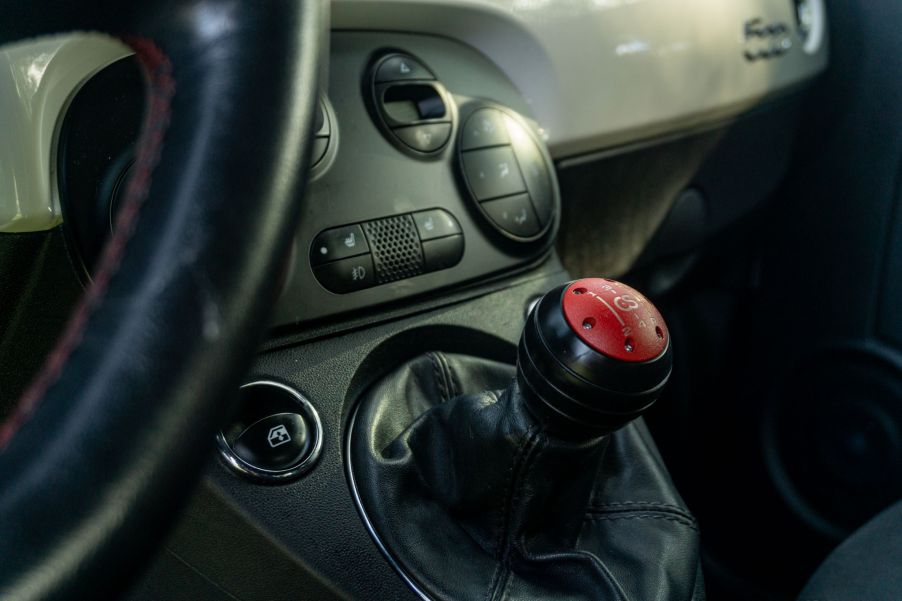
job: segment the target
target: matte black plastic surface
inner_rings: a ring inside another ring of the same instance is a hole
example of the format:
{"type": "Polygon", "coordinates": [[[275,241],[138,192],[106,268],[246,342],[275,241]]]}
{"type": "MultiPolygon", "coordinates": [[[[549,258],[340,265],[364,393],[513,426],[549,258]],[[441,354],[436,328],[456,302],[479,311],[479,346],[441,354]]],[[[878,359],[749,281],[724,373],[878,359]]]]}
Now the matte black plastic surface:
{"type": "MultiPolygon", "coordinates": [[[[321,417],[324,436],[322,452],[318,465],[301,480],[274,487],[250,483],[217,461],[212,467],[209,479],[216,496],[225,498],[224,507],[211,507],[205,515],[189,514],[168,547],[225,592],[243,599],[270,599],[289,580],[299,589],[324,586],[339,596],[360,599],[385,599],[408,600],[416,598],[385,560],[366,531],[354,505],[346,481],[343,453],[345,430],[353,404],[364,390],[403,361],[429,350],[465,353],[513,364],[529,300],[568,279],[555,260],[531,275],[493,286],[494,291],[465,302],[432,308],[420,306],[421,312],[410,317],[262,354],[245,380],[275,379],[297,389],[313,404],[321,417]],[[269,582],[268,574],[249,569],[249,545],[262,538],[271,541],[281,559],[269,559],[277,569],[269,582]],[[228,515],[230,510],[248,514],[252,521],[240,524],[228,515]],[[209,529],[222,519],[230,524],[228,531],[218,534],[209,529]],[[238,546],[226,553],[221,548],[222,540],[232,540],[238,546]],[[255,582],[250,589],[244,582],[255,582]]],[[[153,589],[145,583],[140,590],[153,589]]]]}

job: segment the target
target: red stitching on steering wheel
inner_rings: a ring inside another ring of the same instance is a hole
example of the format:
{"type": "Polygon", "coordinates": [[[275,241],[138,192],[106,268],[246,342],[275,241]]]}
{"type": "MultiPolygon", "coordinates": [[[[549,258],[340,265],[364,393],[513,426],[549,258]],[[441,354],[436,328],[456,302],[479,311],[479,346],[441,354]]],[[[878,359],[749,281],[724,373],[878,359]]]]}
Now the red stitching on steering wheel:
{"type": "Polygon", "coordinates": [[[168,127],[172,97],[175,91],[175,82],[172,76],[172,66],[168,58],[151,40],[143,38],[123,38],[135,52],[149,81],[149,108],[146,113],[133,176],[127,186],[125,198],[117,215],[113,234],[105,246],[93,279],[81,299],[58,342],[42,367],[40,372],[20,398],[13,412],[0,427],[0,452],[5,447],[19,429],[31,416],[49,389],[58,379],[71,355],[81,342],[90,317],[105,296],[111,280],[118,271],[125,248],[131,237],[151,184],[151,173],[158,163],[164,135],[168,127]]]}

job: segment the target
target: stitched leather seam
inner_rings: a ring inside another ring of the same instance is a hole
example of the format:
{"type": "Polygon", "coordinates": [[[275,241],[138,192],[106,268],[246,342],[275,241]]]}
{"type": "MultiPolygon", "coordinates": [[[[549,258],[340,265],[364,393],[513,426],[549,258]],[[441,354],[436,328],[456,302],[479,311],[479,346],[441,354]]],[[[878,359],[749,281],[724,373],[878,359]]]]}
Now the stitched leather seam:
{"type": "Polygon", "coordinates": [[[510,559],[512,550],[515,545],[515,533],[511,531],[511,515],[515,508],[519,506],[523,493],[524,484],[529,480],[529,475],[537,464],[542,453],[547,447],[547,439],[544,428],[539,428],[530,438],[530,443],[525,450],[520,470],[516,476],[513,492],[507,510],[508,515],[506,521],[502,552],[500,563],[506,576],[501,582],[500,589],[493,594],[493,598],[497,598],[500,592],[502,601],[506,598],[509,584],[511,580],[510,559]]]}
{"type": "MultiPolygon", "coordinates": [[[[524,483],[529,481],[529,476],[539,463],[539,459],[544,451],[548,448],[548,438],[545,434],[545,428],[541,428],[536,434],[536,443],[532,446],[536,450],[535,454],[529,453],[523,463],[524,467],[523,472],[523,476],[518,483],[514,497],[511,502],[511,509],[518,506],[523,495],[523,487],[524,483]]],[[[504,567],[507,572],[507,576],[501,589],[501,601],[507,599],[508,588],[510,584],[512,573],[510,568],[511,562],[510,560],[511,552],[516,545],[516,539],[512,538],[515,533],[511,532],[506,538],[504,557],[504,567]]]]}
{"type": "MultiPolygon", "coordinates": [[[[594,555],[578,549],[574,549],[572,553],[586,558],[598,567],[599,571],[610,587],[610,591],[616,595],[618,600],[625,601],[626,597],[620,585],[611,573],[608,567],[594,555]]],[[[521,535],[515,546],[524,558],[530,561],[535,561],[539,556],[528,549],[526,542],[525,535],[521,535]]]]}
{"type": "Polygon", "coordinates": [[[591,506],[591,508],[595,508],[602,509],[618,507],[634,506],[638,505],[645,506],[653,506],[677,509],[681,511],[686,511],[682,507],[672,503],[653,501],[621,501],[617,502],[611,502],[603,503],[591,506]]]}
{"type": "Polygon", "coordinates": [[[437,353],[429,353],[428,356],[432,364],[434,376],[441,396],[442,402],[449,400],[448,392],[445,381],[444,373],[438,359],[437,353]]]}
{"type": "Polygon", "coordinates": [[[496,525],[497,533],[495,546],[496,565],[489,583],[489,586],[484,597],[484,601],[491,601],[495,595],[502,575],[506,573],[505,557],[507,533],[513,499],[516,489],[514,483],[529,450],[533,445],[539,431],[529,430],[520,443],[511,465],[506,474],[504,491],[501,499],[502,503],[496,525]]]}
{"type": "Polygon", "coordinates": [[[443,355],[449,378],[451,389],[453,396],[458,396],[463,395],[463,390],[455,372],[451,367],[448,361],[447,356],[443,355]]]}
{"type": "Polygon", "coordinates": [[[513,578],[513,573],[509,568],[507,571],[507,575],[502,586],[502,596],[500,601],[508,601],[509,598],[510,584],[513,578]]]}
{"type": "Polygon", "coordinates": [[[438,352],[440,353],[436,353],[443,372],[447,388],[448,399],[454,398],[457,394],[455,390],[452,371],[448,362],[447,357],[444,353],[438,352]]]}
{"type": "Polygon", "coordinates": [[[608,514],[644,512],[649,513],[666,513],[676,515],[690,521],[695,522],[695,517],[685,509],[671,504],[650,502],[649,503],[633,502],[624,502],[620,503],[612,503],[593,506],[586,509],[587,514],[608,514]]]}
{"type": "Polygon", "coordinates": [[[128,184],[124,201],[118,213],[112,237],[105,245],[94,277],[78,304],[62,335],[36,377],[20,398],[13,412],[0,427],[0,452],[4,449],[15,434],[31,417],[52,386],[57,382],[74,351],[81,345],[88,322],[107,294],[111,280],[118,272],[125,249],[132,236],[151,184],[151,173],[159,161],[164,136],[169,124],[171,100],[175,92],[175,83],[172,73],[172,66],[167,56],[148,38],[122,38],[135,52],[149,80],[149,101],[135,165],[135,172],[128,184]]]}
{"type": "Polygon", "coordinates": [[[642,520],[646,519],[653,520],[662,520],[675,522],[688,527],[697,532],[699,531],[698,525],[693,521],[672,514],[660,513],[636,513],[634,514],[593,514],[587,515],[584,519],[592,521],[642,520]]]}

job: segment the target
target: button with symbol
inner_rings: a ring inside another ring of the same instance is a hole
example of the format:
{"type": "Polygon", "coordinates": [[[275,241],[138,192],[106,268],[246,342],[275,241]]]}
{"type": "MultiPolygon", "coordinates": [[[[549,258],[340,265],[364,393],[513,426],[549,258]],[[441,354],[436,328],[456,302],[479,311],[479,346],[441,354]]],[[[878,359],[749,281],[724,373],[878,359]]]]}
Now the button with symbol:
{"type": "Polygon", "coordinates": [[[528,194],[517,195],[485,202],[481,206],[498,227],[514,236],[525,238],[533,236],[539,233],[542,227],[539,223],[528,194]]]}
{"type": "Polygon", "coordinates": [[[426,153],[435,151],[443,147],[447,142],[450,137],[451,131],[451,123],[434,123],[398,128],[392,130],[404,144],[416,151],[426,153]]]}
{"type": "Polygon", "coordinates": [[[441,209],[432,209],[434,210],[422,211],[412,214],[421,240],[425,241],[462,233],[461,232],[460,226],[454,217],[446,211],[441,209]]]}
{"type": "Polygon", "coordinates": [[[314,272],[317,279],[325,288],[336,293],[347,293],[366,288],[375,284],[373,259],[369,253],[360,256],[343,259],[314,267],[314,272]]]}
{"type": "Polygon", "coordinates": [[[461,136],[461,150],[469,150],[509,144],[509,138],[504,121],[504,115],[498,110],[486,108],[475,111],[466,121],[461,136]]]}
{"type": "Polygon", "coordinates": [[[362,254],[369,252],[369,248],[361,227],[357,225],[351,225],[322,231],[315,239],[310,249],[310,260],[312,265],[318,265],[362,254]]]}
{"type": "Polygon", "coordinates": [[[408,55],[392,55],[382,61],[378,67],[376,72],[375,79],[376,83],[405,80],[435,80],[434,75],[422,64],[408,55]]]}
{"type": "Polygon", "coordinates": [[[309,453],[311,446],[311,436],[304,419],[300,414],[287,412],[271,415],[253,423],[240,434],[232,445],[232,451],[243,461],[261,470],[276,471],[287,469],[301,461],[309,453]]]}
{"type": "Polygon", "coordinates": [[[304,474],[314,466],[319,456],[323,442],[321,422],[314,406],[296,390],[285,384],[269,380],[257,380],[241,386],[237,410],[217,436],[219,451],[227,466],[242,476],[271,483],[288,481],[304,474]]]}
{"type": "Polygon", "coordinates": [[[463,164],[465,176],[476,199],[480,201],[525,192],[526,188],[516,159],[510,146],[503,146],[487,149],[470,151],[462,153],[463,164]]]}

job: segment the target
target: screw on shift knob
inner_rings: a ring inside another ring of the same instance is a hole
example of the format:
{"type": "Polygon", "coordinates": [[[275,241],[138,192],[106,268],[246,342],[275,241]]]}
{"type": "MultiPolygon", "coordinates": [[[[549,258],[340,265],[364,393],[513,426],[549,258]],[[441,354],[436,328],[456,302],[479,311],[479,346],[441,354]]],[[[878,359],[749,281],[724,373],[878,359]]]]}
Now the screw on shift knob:
{"type": "Polygon", "coordinates": [[[654,403],[670,376],[672,365],[672,352],[668,330],[661,315],[651,302],[632,288],[616,281],[597,278],[586,278],[552,289],[536,304],[529,316],[518,346],[517,378],[528,407],[532,413],[561,435],[575,437],[601,436],[619,428],[638,417],[654,403]]]}

